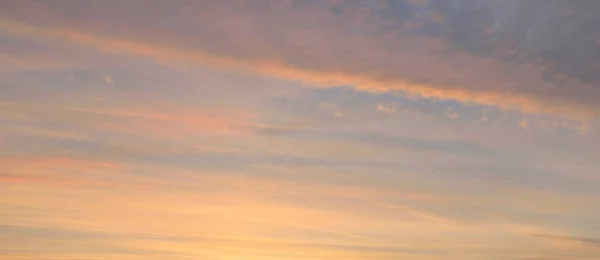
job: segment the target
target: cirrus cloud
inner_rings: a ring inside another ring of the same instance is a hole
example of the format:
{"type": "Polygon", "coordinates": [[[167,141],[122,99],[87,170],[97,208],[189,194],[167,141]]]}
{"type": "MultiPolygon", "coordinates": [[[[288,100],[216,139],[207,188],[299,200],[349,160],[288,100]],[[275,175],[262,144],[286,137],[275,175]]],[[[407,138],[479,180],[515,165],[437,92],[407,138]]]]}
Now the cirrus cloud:
{"type": "Polygon", "coordinates": [[[526,113],[559,115],[573,118],[586,119],[596,117],[600,92],[590,84],[574,78],[564,77],[560,84],[543,78],[547,65],[530,61],[518,63],[497,58],[478,55],[459,49],[444,38],[413,32],[414,25],[425,26],[430,15],[413,9],[407,16],[417,18],[407,21],[400,16],[392,18],[379,6],[359,5],[351,3],[324,3],[270,2],[265,6],[257,2],[222,1],[194,5],[178,2],[168,6],[153,20],[148,19],[154,11],[146,9],[140,10],[137,3],[118,5],[120,13],[110,13],[106,7],[92,11],[90,6],[75,3],[71,6],[45,6],[42,2],[29,8],[13,8],[15,13],[4,13],[0,28],[5,34],[30,38],[42,38],[88,46],[108,53],[126,53],[150,58],[158,62],[185,67],[200,65],[300,82],[313,87],[333,87],[351,85],[359,90],[373,92],[400,91],[411,97],[457,101],[467,104],[487,105],[507,110],[518,110],[526,113]],[[29,10],[44,10],[45,16],[35,18],[29,10]],[[111,22],[105,23],[106,17],[123,22],[117,26],[111,22]],[[168,17],[180,16],[170,24],[166,22],[168,17]],[[90,15],[86,16],[73,15],[73,11],[90,15]],[[153,24],[152,31],[147,30],[146,24],[153,24]]]}

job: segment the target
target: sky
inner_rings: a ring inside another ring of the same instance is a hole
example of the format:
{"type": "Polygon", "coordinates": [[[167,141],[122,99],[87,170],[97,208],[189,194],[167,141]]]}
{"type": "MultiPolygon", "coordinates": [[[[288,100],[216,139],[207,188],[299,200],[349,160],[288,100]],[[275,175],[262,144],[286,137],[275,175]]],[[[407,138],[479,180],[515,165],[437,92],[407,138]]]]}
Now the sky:
{"type": "Polygon", "coordinates": [[[82,1],[68,0],[0,0],[0,244],[0,260],[51,259],[80,260],[104,259],[131,260],[174,259],[227,260],[507,260],[600,259],[600,30],[600,1],[591,0],[208,0],[202,1],[172,0],[82,1]]]}

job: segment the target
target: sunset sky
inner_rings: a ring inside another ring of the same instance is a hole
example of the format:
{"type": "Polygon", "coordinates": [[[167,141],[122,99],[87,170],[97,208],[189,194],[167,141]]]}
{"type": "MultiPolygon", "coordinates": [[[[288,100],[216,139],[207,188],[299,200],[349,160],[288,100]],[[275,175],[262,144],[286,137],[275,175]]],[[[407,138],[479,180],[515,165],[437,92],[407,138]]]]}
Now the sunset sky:
{"type": "Polygon", "coordinates": [[[101,259],[132,260],[194,259],[213,260],[600,260],[600,1],[592,0],[141,0],[0,0],[0,260],[97,260],[101,259]]]}

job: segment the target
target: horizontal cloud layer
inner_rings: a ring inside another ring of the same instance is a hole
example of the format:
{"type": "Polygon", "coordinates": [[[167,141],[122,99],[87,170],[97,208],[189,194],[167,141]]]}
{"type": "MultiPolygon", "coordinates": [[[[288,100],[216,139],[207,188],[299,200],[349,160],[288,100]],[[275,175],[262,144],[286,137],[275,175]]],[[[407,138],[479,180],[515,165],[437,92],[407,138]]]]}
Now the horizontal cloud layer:
{"type": "MultiPolygon", "coordinates": [[[[109,53],[127,53],[151,58],[159,62],[181,66],[203,65],[297,81],[313,86],[330,87],[349,85],[364,91],[402,91],[408,95],[486,105],[532,113],[558,114],[576,118],[589,118],[597,115],[600,91],[589,83],[567,73],[552,73],[554,81],[545,78],[554,63],[542,56],[517,60],[511,55],[520,49],[507,49],[502,45],[507,25],[498,29],[490,23],[488,39],[500,38],[494,55],[479,55],[431,29],[433,25],[447,29],[451,35],[458,36],[460,27],[445,28],[452,22],[451,12],[432,3],[428,6],[401,1],[405,5],[401,8],[385,2],[375,4],[365,3],[281,1],[254,2],[248,1],[223,1],[192,4],[183,1],[170,3],[151,2],[152,8],[143,8],[148,2],[108,2],[97,6],[80,3],[47,6],[44,2],[6,2],[0,27],[5,33],[27,37],[39,37],[92,47],[109,53]],[[395,15],[388,13],[395,10],[409,13],[395,15]]],[[[464,32],[466,37],[474,37],[469,33],[480,33],[474,30],[464,32]]],[[[480,7],[482,15],[491,7],[480,7]]]]}
{"type": "Polygon", "coordinates": [[[160,1],[156,0],[56,1],[21,0],[0,2],[0,92],[0,259],[350,259],[597,259],[600,204],[597,156],[600,152],[595,117],[600,105],[595,73],[597,33],[588,26],[597,23],[594,12],[600,6],[591,1],[507,0],[472,1],[468,0],[286,0],[160,1]]]}

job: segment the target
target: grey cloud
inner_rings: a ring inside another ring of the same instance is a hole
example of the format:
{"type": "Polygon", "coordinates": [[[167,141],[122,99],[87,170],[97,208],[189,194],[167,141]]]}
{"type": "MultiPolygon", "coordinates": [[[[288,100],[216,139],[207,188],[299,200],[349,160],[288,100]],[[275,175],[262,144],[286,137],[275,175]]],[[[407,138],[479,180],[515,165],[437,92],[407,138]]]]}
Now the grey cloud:
{"type": "Polygon", "coordinates": [[[549,80],[558,80],[561,73],[589,82],[597,82],[600,78],[598,73],[600,58],[600,34],[596,28],[600,21],[600,2],[592,0],[571,1],[551,0],[523,0],[493,1],[435,0],[430,2],[430,8],[444,17],[443,21],[438,24],[441,29],[438,33],[455,44],[462,47],[471,52],[504,58],[513,61],[544,62],[548,66],[541,76],[549,80]]]}
{"type": "MultiPolygon", "coordinates": [[[[319,82],[329,86],[351,85],[367,91],[382,90],[403,91],[435,99],[452,99],[468,103],[480,103],[529,112],[568,114],[577,117],[595,116],[600,108],[600,90],[592,84],[598,74],[596,40],[590,28],[597,24],[594,12],[599,6],[591,1],[496,1],[431,0],[425,5],[407,1],[288,1],[241,1],[230,0],[193,2],[181,1],[104,1],[91,3],[75,1],[47,2],[5,1],[1,17],[45,28],[71,28],[77,31],[127,41],[134,41],[184,52],[205,53],[260,66],[267,65],[260,73],[296,81],[319,82]]],[[[139,51],[138,55],[153,55],[139,51]]]]}
{"type": "Polygon", "coordinates": [[[435,151],[443,153],[450,153],[492,157],[493,156],[501,156],[502,152],[492,150],[476,143],[464,141],[450,140],[431,141],[412,138],[408,138],[377,133],[348,133],[319,131],[308,128],[261,127],[260,127],[254,130],[257,134],[272,137],[279,136],[289,138],[307,139],[320,141],[333,140],[341,140],[351,142],[362,143],[366,145],[370,145],[382,147],[393,147],[404,148],[419,151],[435,151]]]}
{"type": "Polygon", "coordinates": [[[560,236],[541,234],[534,234],[533,236],[540,238],[558,241],[573,242],[580,243],[581,245],[600,248],[600,238],[580,237],[560,236]]]}

